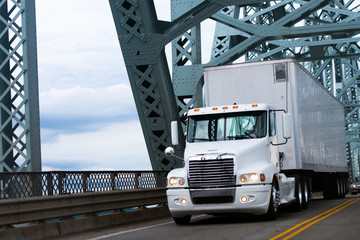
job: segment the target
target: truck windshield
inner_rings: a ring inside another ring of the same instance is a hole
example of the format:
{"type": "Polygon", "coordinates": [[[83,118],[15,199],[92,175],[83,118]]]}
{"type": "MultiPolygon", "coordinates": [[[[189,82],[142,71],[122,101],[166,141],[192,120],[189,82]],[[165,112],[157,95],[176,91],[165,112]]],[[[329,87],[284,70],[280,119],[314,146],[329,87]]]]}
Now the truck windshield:
{"type": "Polygon", "coordinates": [[[267,132],[266,127],[266,111],[255,111],[251,112],[246,112],[226,114],[216,115],[215,114],[194,116],[189,117],[187,138],[188,142],[211,141],[216,141],[233,140],[244,139],[261,138],[265,137],[267,132]]]}

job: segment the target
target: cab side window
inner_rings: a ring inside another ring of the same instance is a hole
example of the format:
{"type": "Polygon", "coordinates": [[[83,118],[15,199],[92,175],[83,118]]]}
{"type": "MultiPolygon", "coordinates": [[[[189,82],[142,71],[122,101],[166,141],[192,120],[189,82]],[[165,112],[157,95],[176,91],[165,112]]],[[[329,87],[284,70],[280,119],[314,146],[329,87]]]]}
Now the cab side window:
{"type": "Polygon", "coordinates": [[[269,124],[269,134],[270,136],[274,136],[276,133],[276,124],[275,117],[276,115],[274,111],[270,111],[269,120],[270,121],[269,124]]]}

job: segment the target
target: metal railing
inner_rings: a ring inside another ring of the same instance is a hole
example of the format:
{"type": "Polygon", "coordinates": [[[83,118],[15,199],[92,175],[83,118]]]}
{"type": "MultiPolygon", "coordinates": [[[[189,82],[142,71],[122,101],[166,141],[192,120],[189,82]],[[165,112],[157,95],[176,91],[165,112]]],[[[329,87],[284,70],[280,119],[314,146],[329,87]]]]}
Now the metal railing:
{"type": "Polygon", "coordinates": [[[6,199],[23,198],[39,196],[48,196],[68,194],[73,194],[91,192],[100,192],[118,190],[147,189],[161,187],[165,187],[166,183],[166,176],[168,172],[164,171],[90,171],[72,172],[68,171],[54,171],[50,172],[0,173],[0,199],[6,199]]]}
{"type": "Polygon", "coordinates": [[[51,219],[62,219],[68,217],[84,214],[89,214],[94,215],[100,212],[107,211],[112,213],[115,211],[132,211],[132,209],[139,209],[146,212],[146,206],[153,205],[162,205],[166,203],[166,188],[155,188],[151,189],[138,189],[117,191],[97,192],[91,192],[68,195],[64,195],[26,198],[16,199],[5,199],[0,201],[0,226],[8,226],[13,224],[17,224],[33,222],[39,222],[51,219]]]}

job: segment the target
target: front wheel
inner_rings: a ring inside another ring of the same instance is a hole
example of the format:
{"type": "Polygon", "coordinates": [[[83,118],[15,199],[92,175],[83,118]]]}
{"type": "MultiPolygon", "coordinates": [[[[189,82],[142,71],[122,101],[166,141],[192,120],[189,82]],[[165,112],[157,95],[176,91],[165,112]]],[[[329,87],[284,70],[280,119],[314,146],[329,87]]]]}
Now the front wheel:
{"type": "Polygon", "coordinates": [[[173,217],[174,221],[177,225],[188,225],[190,223],[191,219],[191,215],[186,215],[188,216],[180,217],[173,217]]]}
{"type": "Polygon", "coordinates": [[[280,193],[279,193],[277,185],[275,181],[273,181],[271,189],[270,201],[267,213],[264,216],[265,220],[274,220],[277,218],[279,211],[279,207],[280,193]]]}

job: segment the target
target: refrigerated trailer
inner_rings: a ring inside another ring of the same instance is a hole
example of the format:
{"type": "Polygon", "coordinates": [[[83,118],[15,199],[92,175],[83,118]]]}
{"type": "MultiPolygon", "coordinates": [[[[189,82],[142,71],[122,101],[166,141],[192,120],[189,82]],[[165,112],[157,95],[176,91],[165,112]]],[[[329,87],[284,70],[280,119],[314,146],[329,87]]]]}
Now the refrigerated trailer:
{"type": "MultiPolygon", "coordinates": [[[[186,142],[184,157],[184,167],[172,170],[168,176],[168,186],[167,193],[169,209],[177,224],[189,224],[192,214],[199,213],[214,214],[219,213],[240,212],[264,215],[268,219],[275,219],[280,205],[288,205],[298,211],[306,209],[312,192],[322,191],[325,198],[340,198],[345,196],[347,187],[347,169],[344,114],[344,106],[298,63],[292,59],[238,64],[205,68],[203,94],[205,107],[192,109],[188,111],[186,142]]],[[[172,122],[173,145],[177,144],[178,122],[172,122]]],[[[166,150],[166,154],[170,155],[174,152],[171,147],[166,150]]]]}

